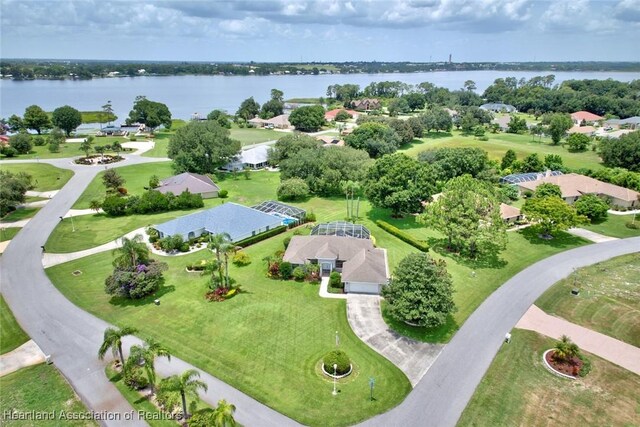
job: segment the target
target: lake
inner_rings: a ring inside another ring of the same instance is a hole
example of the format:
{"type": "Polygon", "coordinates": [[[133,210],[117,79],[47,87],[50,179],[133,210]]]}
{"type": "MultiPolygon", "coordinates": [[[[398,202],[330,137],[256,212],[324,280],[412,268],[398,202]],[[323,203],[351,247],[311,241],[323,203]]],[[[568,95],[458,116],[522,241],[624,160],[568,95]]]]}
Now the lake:
{"type": "Polygon", "coordinates": [[[372,82],[387,81],[400,81],[410,84],[416,84],[427,81],[439,86],[458,90],[466,80],[474,80],[480,94],[497,78],[513,77],[527,79],[539,75],[555,74],[557,83],[572,79],[613,79],[626,82],[640,78],[640,73],[608,72],[555,72],[460,71],[455,72],[431,72],[374,74],[296,75],[264,76],[187,76],[106,78],[80,81],[66,80],[44,80],[24,81],[0,80],[0,117],[8,118],[12,113],[22,116],[27,106],[36,104],[49,111],[66,104],[80,110],[98,110],[110,99],[120,124],[127,117],[136,96],[143,95],[152,100],[166,103],[175,118],[188,119],[195,112],[205,115],[213,109],[219,109],[234,113],[244,99],[252,96],[261,104],[269,99],[271,88],[283,90],[285,98],[325,96],[328,85],[354,83],[363,88],[372,82]]]}

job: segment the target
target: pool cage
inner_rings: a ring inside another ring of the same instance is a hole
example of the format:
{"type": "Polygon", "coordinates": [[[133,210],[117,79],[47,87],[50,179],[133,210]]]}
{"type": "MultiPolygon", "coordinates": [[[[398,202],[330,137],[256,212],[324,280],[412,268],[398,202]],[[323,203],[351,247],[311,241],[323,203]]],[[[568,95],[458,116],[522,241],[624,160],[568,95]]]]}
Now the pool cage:
{"type": "Polygon", "coordinates": [[[318,224],[311,230],[311,235],[323,235],[332,236],[353,237],[363,239],[370,239],[370,231],[362,225],[341,221],[336,221],[334,222],[318,224]]]}
{"type": "Polygon", "coordinates": [[[534,181],[541,179],[547,176],[558,176],[564,174],[560,171],[549,171],[545,172],[540,172],[513,174],[505,176],[499,179],[501,184],[518,184],[518,183],[534,181]]]}
{"type": "Polygon", "coordinates": [[[251,207],[261,212],[274,215],[279,216],[286,218],[291,218],[295,219],[299,223],[303,223],[307,212],[303,209],[276,201],[265,201],[259,204],[251,207]]]}

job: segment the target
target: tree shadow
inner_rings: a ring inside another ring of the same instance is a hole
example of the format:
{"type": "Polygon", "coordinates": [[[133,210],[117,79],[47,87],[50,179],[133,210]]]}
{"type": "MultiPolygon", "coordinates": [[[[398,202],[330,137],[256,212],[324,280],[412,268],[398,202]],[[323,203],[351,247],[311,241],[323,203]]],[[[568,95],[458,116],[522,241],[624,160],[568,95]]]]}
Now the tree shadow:
{"type": "Polygon", "coordinates": [[[458,264],[473,270],[484,269],[500,269],[505,267],[508,263],[508,262],[495,253],[485,255],[478,258],[470,258],[459,253],[453,252],[448,248],[446,238],[426,238],[432,251],[442,256],[443,257],[451,260],[458,264]]]}
{"type": "Polygon", "coordinates": [[[436,132],[429,132],[425,134],[423,134],[423,139],[426,140],[434,140],[448,138],[448,137],[452,137],[452,133],[450,132],[444,132],[438,131],[436,132]]]}
{"type": "Polygon", "coordinates": [[[535,227],[528,227],[517,232],[525,238],[530,244],[547,246],[555,248],[563,249],[580,245],[586,243],[588,241],[580,237],[564,232],[555,233],[551,239],[545,239],[540,236],[540,231],[535,227]]]}
{"type": "Polygon", "coordinates": [[[175,291],[175,286],[173,285],[166,286],[161,284],[161,287],[154,293],[148,296],[141,298],[137,299],[133,299],[119,296],[113,296],[109,301],[110,304],[120,307],[139,307],[154,304],[156,299],[159,299],[165,295],[175,291]]]}
{"type": "Polygon", "coordinates": [[[405,230],[421,228],[425,228],[425,225],[418,223],[416,215],[406,214],[401,218],[395,218],[391,216],[391,211],[388,209],[376,207],[372,207],[366,215],[368,219],[375,223],[375,221],[380,220],[387,222],[401,230],[405,230]]]}
{"type": "Polygon", "coordinates": [[[459,328],[459,326],[452,314],[449,314],[443,324],[434,328],[429,328],[410,325],[392,318],[387,312],[386,302],[382,311],[384,320],[387,324],[396,334],[419,341],[431,343],[448,343],[459,328]]]}

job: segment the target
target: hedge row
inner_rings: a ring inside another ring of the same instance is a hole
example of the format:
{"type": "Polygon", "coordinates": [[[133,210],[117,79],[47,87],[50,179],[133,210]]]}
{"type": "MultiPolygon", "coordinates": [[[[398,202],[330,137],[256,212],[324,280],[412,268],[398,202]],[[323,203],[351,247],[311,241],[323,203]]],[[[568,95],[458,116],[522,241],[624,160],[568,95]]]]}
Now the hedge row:
{"type": "Polygon", "coordinates": [[[242,247],[246,247],[264,240],[286,231],[288,227],[283,225],[272,229],[266,232],[256,235],[235,243],[235,245],[242,247]]]}
{"type": "Polygon", "coordinates": [[[428,252],[429,248],[429,244],[423,241],[417,239],[403,231],[392,225],[386,222],[381,220],[377,220],[376,223],[379,227],[393,235],[397,237],[401,240],[413,246],[423,252],[428,252]]]}

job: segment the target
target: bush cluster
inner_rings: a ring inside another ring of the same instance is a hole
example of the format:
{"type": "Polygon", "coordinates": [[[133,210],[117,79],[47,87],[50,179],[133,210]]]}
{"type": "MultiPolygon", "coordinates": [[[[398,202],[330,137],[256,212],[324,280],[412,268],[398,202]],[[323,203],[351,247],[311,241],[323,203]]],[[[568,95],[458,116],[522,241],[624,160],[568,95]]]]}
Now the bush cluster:
{"type": "Polygon", "coordinates": [[[168,268],[166,263],[154,261],[150,261],[148,265],[142,264],[129,268],[116,268],[110,276],[105,281],[105,290],[107,294],[134,299],[142,298],[153,293],[159,288],[163,281],[163,277],[162,272],[168,268]]]}
{"type": "Polygon", "coordinates": [[[379,227],[393,235],[397,237],[404,242],[409,244],[423,252],[428,252],[429,248],[429,244],[423,241],[421,241],[392,225],[386,222],[381,220],[377,220],[376,223],[379,227]]]}
{"type": "Polygon", "coordinates": [[[177,210],[184,210],[204,207],[204,203],[200,194],[195,194],[185,191],[178,196],[176,196],[172,193],[163,194],[156,190],[149,190],[141,196],[134,196],[124,197],[112,195],[106,197],[102,204],[102,208],[107,215],[112,216],[121,216],[135,214],[146,214],[163,212],[177,210]]]}
{"type": "Polygon", "coordinates": [[[333,350],[324,356],[323,360],[324,368],[327,373],[334,374],[333,364],[337,365],[336,372],[337,375],[343,375],[349,372],[351,363],[349,358],[345,352],[341,350],[333,350]]]}
{"type": "Polygon", "coordinates": [[[238,251],[234,254],[232,263],[233,262],[236,266],[245,266],[251,263],[251,261],[250,257],[246,252],[242,251],[238,251]]]}

